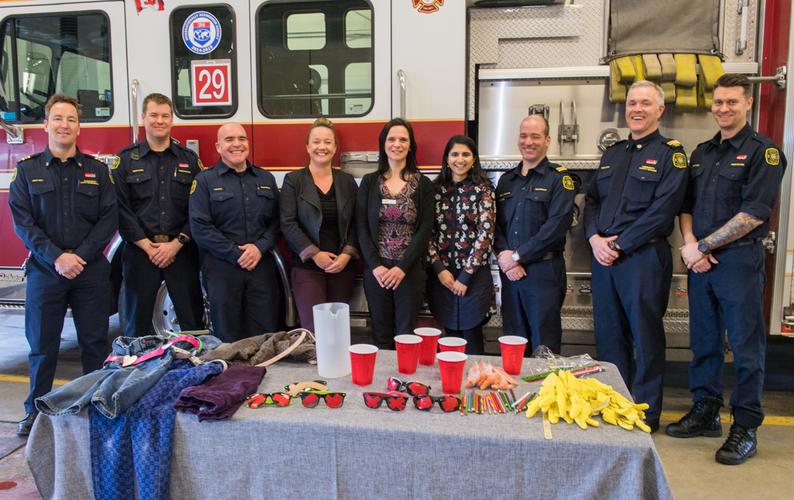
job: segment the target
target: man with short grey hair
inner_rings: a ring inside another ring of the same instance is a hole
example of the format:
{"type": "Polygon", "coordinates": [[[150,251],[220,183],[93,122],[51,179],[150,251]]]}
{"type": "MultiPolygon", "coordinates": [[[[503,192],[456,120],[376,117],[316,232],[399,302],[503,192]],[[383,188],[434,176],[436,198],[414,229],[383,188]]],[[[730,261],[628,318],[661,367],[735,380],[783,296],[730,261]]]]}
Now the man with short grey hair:
{"type": "Polygon", "coordinates": [[[584,214],[585,230],[592,249],[592,287],[597,358],[615,364],[637,401],[648,403],[647,422],[653,432],[658,429],[662,402],[662,387],[665,357],[665,337],[662,319],[667,307],[672,277],[672,257],[668,239],[685,195],[687,176],[687,159],[680,142],[663,138],[659,131],[659,121],[664,111],[664,95],[660,86],[648,81],[637,81],[630,87],[626,101],[625,116],[630,132],[629,139],[617,143],[606,151],[587,191],[584,214]]]}

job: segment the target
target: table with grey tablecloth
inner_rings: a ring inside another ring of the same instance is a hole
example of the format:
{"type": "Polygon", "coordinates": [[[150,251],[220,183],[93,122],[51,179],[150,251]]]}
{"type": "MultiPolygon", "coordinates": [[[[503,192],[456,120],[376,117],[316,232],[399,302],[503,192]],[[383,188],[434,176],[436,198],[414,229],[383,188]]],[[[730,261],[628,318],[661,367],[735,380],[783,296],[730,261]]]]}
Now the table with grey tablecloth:
{"type": "MultiPolygon", "coordinates": [[[[562,422],[552,426],[552,439],[545,439],[540,415],[528,420],[523,414],[476,415],[444,414],[436,404],[431,412],[416,411],[411,402],[405,411],[393,412],[384,405],[375,411],[364,406],[362,393],[367,390],[384,390],[389,375],[431,384],[433,394],[440,394],[439,366],[420,366],[415,375],[397,375],[394,351],[379,351],[373,385],[363,388],[352,385],[349,377],[329,381],[329,388],[348,393],[342,409],[327,409],[322,401],[316,409],[306,409],[297,399],[288,407],[241,408],[230,420],[199,422],[194,415],[178,414],[174,432],[169,496],[176,499],[225,498],[453,498],[608,498],[613,499],[668,498],[672,497],[659,456],[649,435],[638,430],[630,431],[607,424],[585,430],[562,422]]],[[[91,482],[88,419],[84,411],[81,415],[52,417],[40,414],[29,440],[26,455],[40,491],[45,498],[91,498],[91,482]]],[[[288,383],[318,378],[316,367],[282,362],[269,368],[259,390],[266,392],[280,391],[288,383]]],[[[595,376],[624,394],[628,393],[614,365],[606,365],[606,371],[595,376]]],[[[517,396],[541,385],[522,382],[516,391],[517,396]]],[[[524,360],[525,373],[536,360],[524,360]]],[[[498,366],[499,358],[484,357],[498,366]]]]}

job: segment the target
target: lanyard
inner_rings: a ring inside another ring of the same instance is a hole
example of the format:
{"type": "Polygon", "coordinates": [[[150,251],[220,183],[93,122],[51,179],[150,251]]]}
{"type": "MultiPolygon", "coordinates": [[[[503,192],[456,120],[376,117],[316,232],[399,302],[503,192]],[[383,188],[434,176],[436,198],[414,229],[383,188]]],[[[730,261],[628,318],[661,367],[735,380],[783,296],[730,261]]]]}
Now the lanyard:
{"type": "Polygon", "coordinates": [[[200,352],[202,348],[202,342],[195,337],[188,335],[179,335],[170,340],[165,344],[144,354],[139,356],[135,355],[127,355],[123,356],[115,355],[109,355],[103,363],[105,365],[112,363],[117,363],[124,367],[133,366],[144,362],[148,360],[162,356],[168,350],[176,344],[180,342],[187,342],[192,345],[196,353],[200,352]]]}

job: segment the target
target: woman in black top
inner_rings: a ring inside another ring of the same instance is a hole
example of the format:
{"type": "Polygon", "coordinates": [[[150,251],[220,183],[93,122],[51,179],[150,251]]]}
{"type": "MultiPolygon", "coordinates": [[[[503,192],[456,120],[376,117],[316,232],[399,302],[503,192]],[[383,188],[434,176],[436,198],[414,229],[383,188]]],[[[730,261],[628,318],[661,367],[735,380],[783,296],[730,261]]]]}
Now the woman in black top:
{"type": "Polygon", "coordinates": [[[468,136],[456,135],[449,140],[444,151],[441,172],[434,182],[435,192],[435,220],[432,237],[428,249],[428,256],[433,272],[430,280],[428,301],[435,318],[444,326],[447,335],[463,337],[467,340],[466,352],[470,354],[482,354],[484,350],[482,326],[488,318],[488,314],[494,298],[493,285],[489,262],[494,235],[496,217],[493,186],[482,173],[476,144],[468,136]]]}
{"type": "Polygon", "coordinates": [[[374,342],[381,348],[394,348],[394,336],[412,333],[423,298],[426,279],[423,262],[433,225],[433,200],[432,183],[419,172],[416,163],[416,145],[411,124],[401,118],[394,118],[384,126],[379,137],[379,162],[377,171],[364,176],[358,192],[356,221],[361,251],[366,265],[364,273],[364,287],[372,322],[374,342]]]}
{"type": "Polygon", "coordinates": [[[355,211],[356,183],[351,175],[332,168],[332,162],[338,146],[337,134],[332,123],[327,118],[320,118],[314,122],[307,135],[308,166],[285,176],[280,195],[281,229],[290,247],[296,255],[292,270],[292,287],[302,327],[314,331],[312,306],[327,302],[349,302],[352,293],[355,270],[349,262],[358,255],[356,247],[356,235],[353,219],[355,211]]]}

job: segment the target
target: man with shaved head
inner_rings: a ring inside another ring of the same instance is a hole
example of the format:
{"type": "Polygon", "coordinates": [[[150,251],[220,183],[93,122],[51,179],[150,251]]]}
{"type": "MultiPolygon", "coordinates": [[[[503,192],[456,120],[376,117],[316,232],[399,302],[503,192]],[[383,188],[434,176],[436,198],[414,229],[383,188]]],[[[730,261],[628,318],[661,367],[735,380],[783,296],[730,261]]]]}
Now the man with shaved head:
{"type": "Polygon", "coordinates": [[[280,325],[280,298],[275,262],[270,252],[275,246],[279,230],[278,198],[276,182],[272,174],[248,162],[249,144],[245,128],[238,124],[224,124],[218,130],[216,148],[220,158],[213,168],[201,172],[192,183],[190,199],[190,228],[202,254],[202,265],[210,306],[210,315],[214,334],[226,342],[230,342],[267,332],[277,331],[280,325]]]}
{"type": "Polygon", "coordinates": [[[496,191],[497,201],[497,224],[495,233],[494,246],[501,272],[503,332],[528,338],[533,349],[543,344],[557,354],[561,350],[561,322],[560,313],[567,287],[565,265],[563,254],[567,230],[572,222],[575,182],[565,167],[549,162],[546,155],[551,140],[548,121],[541,115],[529,115],[520,122],[518,145],[522,160],[517,166],[500,177],[496,191]]]}

